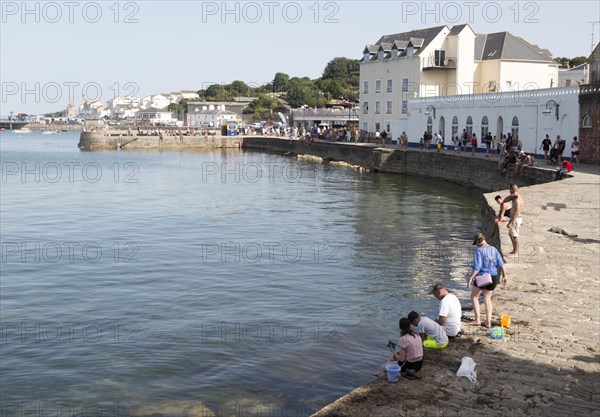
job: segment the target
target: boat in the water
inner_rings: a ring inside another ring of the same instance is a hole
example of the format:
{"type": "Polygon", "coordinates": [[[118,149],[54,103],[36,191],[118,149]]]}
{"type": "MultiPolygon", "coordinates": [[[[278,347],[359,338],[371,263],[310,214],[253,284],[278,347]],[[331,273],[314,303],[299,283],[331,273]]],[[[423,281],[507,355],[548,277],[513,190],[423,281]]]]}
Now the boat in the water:
{"type": "Polygon", "coordinates": [[[58,132],[56,131],[49,130],[45,130],[40,132],[43,135],[48,135],[55,134],[58,132]]]}
{"type": "Polygon", "coordinates": [[[28,128],[24,127],[24,128],[13,130],[14,133],[19,134],[26,134],[31,133],[31,130],[28,128]]]}

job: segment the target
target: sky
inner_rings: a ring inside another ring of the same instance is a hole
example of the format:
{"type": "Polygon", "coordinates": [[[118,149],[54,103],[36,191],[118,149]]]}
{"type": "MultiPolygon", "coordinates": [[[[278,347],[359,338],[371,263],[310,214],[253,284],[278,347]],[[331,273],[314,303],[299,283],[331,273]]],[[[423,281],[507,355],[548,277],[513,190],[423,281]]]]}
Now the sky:
{"type": "Polygon", "coordinates": [[[381,1],[283,1],[275,0],[234,2],[208,1],[61,1],[39,2],[1,1],[0,42],[1,117],[5,118],[10,112],[36,114],[63,110],[70,101],[80,105],[83,96],[104,101],[116,96],[132,95],[136,97],[182,90],[199,90],[215,83],[229,83],[238,79],[255,86],[270,82],[278,71],[294,76],[318,78],[330,60],[336,57],[360,58],[365,45],[374,43],[383,35],[443,25],[469,24],[477,34],[508,31],[552,52],[555,57],[590,56],[593,37],[594,45],[600,41],[600,23],[593,25],[589,22],[600,21],[600,1],[381,1]]]}

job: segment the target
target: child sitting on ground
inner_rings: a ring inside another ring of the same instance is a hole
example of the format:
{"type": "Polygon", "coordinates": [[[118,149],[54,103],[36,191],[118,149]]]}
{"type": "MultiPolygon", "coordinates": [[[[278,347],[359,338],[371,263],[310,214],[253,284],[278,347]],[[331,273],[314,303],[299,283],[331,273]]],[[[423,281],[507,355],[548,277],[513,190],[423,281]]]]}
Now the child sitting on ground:
{"type": "Polygon", "coordinates": [[[385,373],[385,366],[391,364],[397,363],[401,367],[400,371],[402,376],[408,379],[421,379],[420,371],[423,365],[423,348],[420,337],[414,333],[411,327],[411,323],[406,317],[399,320],[399,326],[401,331],[398,346],[398,351],[389,346],[392,355],[388,361],[382,365],[379,371],[373,375],[382,377],[385,373]]]}

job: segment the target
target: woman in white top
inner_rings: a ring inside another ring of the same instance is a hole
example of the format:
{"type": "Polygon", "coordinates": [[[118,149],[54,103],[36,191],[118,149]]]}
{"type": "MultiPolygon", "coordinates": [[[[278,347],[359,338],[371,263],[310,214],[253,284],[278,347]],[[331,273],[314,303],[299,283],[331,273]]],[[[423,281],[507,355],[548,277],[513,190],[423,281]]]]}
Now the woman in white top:
{"type": "Polygon", "coordinates": [[[571,146],[571,161],[573,164],[574,165],[578,157],[579,153],[579,143],[576,135],[573,139],[571,146]]]}

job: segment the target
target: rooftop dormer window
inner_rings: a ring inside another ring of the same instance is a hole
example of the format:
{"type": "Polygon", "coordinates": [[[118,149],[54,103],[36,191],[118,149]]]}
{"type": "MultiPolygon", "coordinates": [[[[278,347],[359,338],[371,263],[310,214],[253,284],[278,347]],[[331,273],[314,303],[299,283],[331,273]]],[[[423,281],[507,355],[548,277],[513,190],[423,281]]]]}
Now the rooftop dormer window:
{"type": "Polygon", "coordinates": [[[377,58],[379,61],[383,60],[384,55],[384,51],[383,50],[379,50],[377,53],[377,58]]]}

